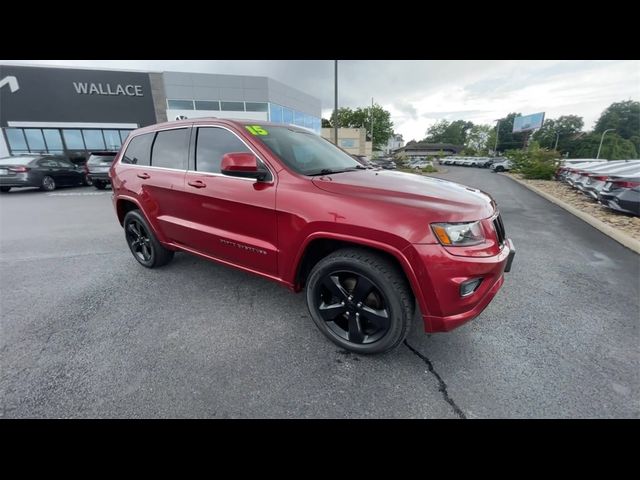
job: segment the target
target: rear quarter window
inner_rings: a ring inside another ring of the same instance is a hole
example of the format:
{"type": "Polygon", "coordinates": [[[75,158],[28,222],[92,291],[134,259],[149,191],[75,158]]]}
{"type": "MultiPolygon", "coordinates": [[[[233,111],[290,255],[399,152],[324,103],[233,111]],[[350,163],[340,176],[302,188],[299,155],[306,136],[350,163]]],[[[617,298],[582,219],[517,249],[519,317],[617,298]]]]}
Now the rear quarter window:
{"type": "Polygon", "coordinates": [[[151,147],[155,133],[149,133],[136,136],[130,141],[122,158],[121,163],[148,166],[150,165],[150,155],[151,147]]]}

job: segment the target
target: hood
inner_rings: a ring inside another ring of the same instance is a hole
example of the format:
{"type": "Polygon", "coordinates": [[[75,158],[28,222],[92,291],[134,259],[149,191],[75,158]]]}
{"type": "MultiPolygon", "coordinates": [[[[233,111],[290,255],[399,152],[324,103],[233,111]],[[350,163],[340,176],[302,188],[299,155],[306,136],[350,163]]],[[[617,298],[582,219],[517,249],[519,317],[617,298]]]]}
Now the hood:
{"type": "Polygon", "coordinates": [[[492,198],[487,194],[477,189],[442,179],[401,172],[366,170],[320,176],[312,179],[315,186],[325,191],[335,194],[387,202],[436,211],[445,214],[446,221],[468,221],[482,219],[489,217],[495,212],[496,206],[492,198]]]}

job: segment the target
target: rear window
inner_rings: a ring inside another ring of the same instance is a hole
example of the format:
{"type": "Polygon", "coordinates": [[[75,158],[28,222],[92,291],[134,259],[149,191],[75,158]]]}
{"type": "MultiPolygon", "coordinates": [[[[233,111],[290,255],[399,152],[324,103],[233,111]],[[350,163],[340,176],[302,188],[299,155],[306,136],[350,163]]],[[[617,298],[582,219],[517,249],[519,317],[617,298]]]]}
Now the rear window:
{"type": "Polygon", "coordinates": [[[38,157],[15,156],[17,157],[10,157],[0,158],[0,165],[25,165],[36,159],[38,157]]]}
{"type": "Polygon", "coordinates": [[[116,156],[115,153],[111,155],[91,155],[88,161],[89,166],[90,165],[94,165],[104,163],[112,163],[116,156]]]}

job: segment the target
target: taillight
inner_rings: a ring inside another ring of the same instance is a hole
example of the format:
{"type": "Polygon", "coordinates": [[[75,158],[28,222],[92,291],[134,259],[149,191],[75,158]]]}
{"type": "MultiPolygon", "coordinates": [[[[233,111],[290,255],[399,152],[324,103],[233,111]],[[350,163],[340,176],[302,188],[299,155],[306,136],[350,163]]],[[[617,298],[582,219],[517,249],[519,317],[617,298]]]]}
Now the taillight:
{"type": "Polygon", "coordinates": [[[628,181],[614,181],[613,184],[620,188],[634,188],[640,186],[640,182],[628,181]]]}
{"type": "Polygon", "coordinates": [[[9,167],[8,169],[11,171],[16,172],[20,172],[20,173],[29,171],[30,169],[27,167],[21,166],[17,166],[15,167],[9,167]]]}

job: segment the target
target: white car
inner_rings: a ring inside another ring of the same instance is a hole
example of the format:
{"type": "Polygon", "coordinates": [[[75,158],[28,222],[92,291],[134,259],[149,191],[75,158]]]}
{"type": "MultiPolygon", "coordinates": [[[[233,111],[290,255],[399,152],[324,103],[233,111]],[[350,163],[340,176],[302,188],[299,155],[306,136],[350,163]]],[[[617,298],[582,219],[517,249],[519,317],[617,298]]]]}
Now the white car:
{"type": "Polygon", "coordinates": [[[499,172],[508,171],[510,170],[512,166],[511,161],[507,159],[507,160],[502,161],[493,163],[490,167],[494,172],[499,172]]]}

